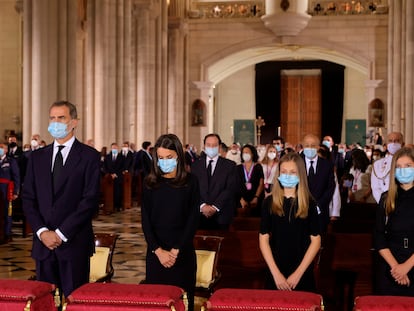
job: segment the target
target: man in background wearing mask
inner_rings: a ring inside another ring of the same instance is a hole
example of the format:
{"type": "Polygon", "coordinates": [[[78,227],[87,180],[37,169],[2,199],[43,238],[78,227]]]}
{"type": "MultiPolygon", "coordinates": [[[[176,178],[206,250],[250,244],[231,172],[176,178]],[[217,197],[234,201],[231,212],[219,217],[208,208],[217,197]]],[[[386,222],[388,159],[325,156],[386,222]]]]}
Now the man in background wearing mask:
{"type": "Polygon", "coordinates": [[[303,152],[308,178],[308,183],[309,189],[317,204],[321,215],[321,228],[322,232],[326,232],[330,220],[329,209],[329,203],[331,202],[335,188],[334,166],[332,161],[318,156],[317,151],[320,145],[320,141],[318,137],[312,134],[307,134],[303,140],[303,146],[304,148],[303,152]]]}
{"type": "Polygon", "coordinates": [[[284,155],[286,154],[285,149],[285,142],[283,137],[279,136],[278,136],[274,138],[273,137],[272,144],[275,148],[277,152],[277,159],[279,159],[284,155]]]}
{"type": "Polygon", "coordinates": [[[200,223],[199,228],[204,229],[215,230],[219,229],[224,230],[228,229],[231,223],[236,210],[237,189],[236,164],[232,161],[219,156],[219,148],[221,140],[218,134],[208,134],[204,139],[204,155],[191,166],[191,172],[198,178],[200,189],[200,223]]]}
{"type": "Polygon", "coordinates": [[[4,207],[4,214],[0,217],[4,217],[4,222],[5,226],[4,230],[5,236],[5,242],[9,242],[12,241],[12,216],[11,214],[12,210],[9,210],[9,205],[13,200],[17,199],[20,189],[20,177],[19,168],[16,160],[8,155],[8,148],[6,144],[0,143],[0,189],[4,207]]]}
{"type": "Polygon", "coordinates": [[[49,122],[48,131],[54,139],[53,143],[32,153],[29,159],[25,181],[22,191],[23,209],[34,234],[33,239],[32,256],[36,262],[36,280],[55,284],[67,298],[74,290],[84,284],[89,282],[90,258],[94,252],[94,237],[92,221],[98,210],[100,190],[100,153],[93,148],[82,143],[75,138],[74,132],[78,122],[76,106],[65,100],[53,103],[49,110],[49,122]]]}
{"type": "Polygon", "coordinates": [[[403,134],[400,132],[390,132],[387,137],[387,154],[385,157],[378,160],[373,163],[373,168],[371,176],[371,184],[372,192],[373,196],[377,203],[379,203],[382,193],[388,190],[389,186],[389,174],[391,167],[392,157],[404,144],[403,134]]]}

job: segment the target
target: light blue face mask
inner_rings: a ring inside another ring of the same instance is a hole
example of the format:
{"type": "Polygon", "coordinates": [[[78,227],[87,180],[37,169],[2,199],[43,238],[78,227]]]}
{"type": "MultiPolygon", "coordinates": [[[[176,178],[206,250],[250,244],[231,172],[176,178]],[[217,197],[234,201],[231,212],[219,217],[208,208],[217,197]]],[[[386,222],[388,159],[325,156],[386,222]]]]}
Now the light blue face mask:
{"type": "Polygon", "coordinates": [[[279,181],[283,188],[293,188],[297,186],[299,182],[299,178],[297,175],[281,174],[278,178],[279,181]]]}
{"type": "Polygon", "coordinates": [[[0,156],[1,158],[4,154],[4,149],[2,148],[0,148],[0,156]]]}
{"type": "Polygon", "coordinates": [[[396,168],[395,175],[396,179],[401,183],[404,184],[408,184],[414,181],[414,167],[407,167],[405,168],[396,168]]]}
{"type": "Polygon", "coordinates": [[[158,161],[157,163],[159,167],[163,173],[169,173],[173,172],[177,165],[177,160],[176,158],[172,158],[170,159],[158,159],[158,161]]]}
{"type": "Polygon", "coordinates": [[[69,133],[67,130],[67,125],[66,123],[58,122],[51,122],[48,127],[48,130],[52,137],[53,137],[56,139],[62,139],[66,137],[69,133]]]}
{"type": "Polygon", "coordinates": [[[113,156],[116,156],[118,153],[118,149],[112,149],[111,152],[113,156]]]}
{"type": "Polygon", "coordinates": [[[205,152],[206,154],[209,158],[213,158],[218,155],[219,147],[205,147],[205,152]]]}
{"type": "Polygon", "coordinates": [[[332,148],[331,147],[330,141],[325,140],[321,143],[324,145],[328,148],[332,148]]]}
{"type": "Polygon", "coordinates": [[[315,157],[317,154],[317,149],[315,148],[304,148],[303,152],[306,158],[311,159],[315,158],[315,157]]]}

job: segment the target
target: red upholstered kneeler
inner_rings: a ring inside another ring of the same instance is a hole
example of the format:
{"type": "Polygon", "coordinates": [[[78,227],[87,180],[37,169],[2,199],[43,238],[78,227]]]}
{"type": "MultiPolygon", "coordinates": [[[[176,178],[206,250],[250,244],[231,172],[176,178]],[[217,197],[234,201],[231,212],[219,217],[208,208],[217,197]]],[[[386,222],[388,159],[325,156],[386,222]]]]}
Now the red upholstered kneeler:
{"type": "Polygon", "coordinates": [[[64,308],[68,311],[115,311],[138,310],[170,310],[185,311],[185,306],[182,298],[184,291],[180,288],[175,286],[165,285],[139,284],[94,283],[87,283],[76,290],[68,297],[68,301],[64,308]]]}
{"type": "Polygon", "coordinates": [[[230,310],[228,311],[241,310],[245,311],[254,310],[272,310],[307,311],[318,311],[323,310],[323,303],[322,296],[317,294],[307,292],[295,291],[261,290],[259,289],[220,289],[215,291],[208,301],[204,305],[204,310],[212,311],[217,310],[223,311],[230,310]]]}
{"type": "Polygon", "coordinates": [[[360,296],[355,298],[354,311],[393,311],[414,310],[414,297],[390,296],[382,296],[368,295],[366,296],[360,296]]]}
{"type": "Polygon", "coordinates": [[[37,281],[6,279],[0,279],[0,310],[15,311],[55,311],[56,309],[52,292],[55,290],[55,286],[49,283],[37,281]]]}

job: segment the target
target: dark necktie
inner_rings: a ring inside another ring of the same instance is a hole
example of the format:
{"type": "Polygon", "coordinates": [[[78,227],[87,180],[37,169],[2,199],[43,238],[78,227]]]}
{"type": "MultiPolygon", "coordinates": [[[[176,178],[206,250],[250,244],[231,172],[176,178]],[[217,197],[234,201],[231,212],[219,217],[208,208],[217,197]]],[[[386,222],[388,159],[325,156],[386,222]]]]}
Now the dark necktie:
{"type": "Polygon", "coordinates": [[[58,179],[63,167],[63,157],[61,151],[65,146],[63,145],[59,145],[58,147],[59,149],[56,155],[53,168],[53,181],[54,191],[56,188],[58,179]]]}
{"type": "Polygon", "coordinates": [[[212,174],[212,164],[213,160],[209,160],[209,163],[207,167],[208,182],[210,185],[210,182],[212,174]]]}
{"type": "Polygon", "coordinates": [[[313,180],[315,176],[315,172],[314,167],[313,165],[314,161],[310,161],[310,165],[308,174],[308,178],[309,184],[312,184],[313,180]]]}

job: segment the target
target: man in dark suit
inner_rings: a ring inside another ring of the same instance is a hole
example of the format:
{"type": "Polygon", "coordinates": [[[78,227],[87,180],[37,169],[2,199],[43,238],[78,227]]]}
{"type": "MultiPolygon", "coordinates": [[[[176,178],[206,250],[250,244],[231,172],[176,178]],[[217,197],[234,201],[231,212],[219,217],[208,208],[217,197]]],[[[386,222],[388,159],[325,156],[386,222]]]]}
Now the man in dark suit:
{"type": "Polygon", "coordinates": [[[29,159],[25,181],[22,195],[24,212],[34,232],[33,239],[32,256],[36,261],[36,274],[37,280],[49,282],[57,285],[67,298],[73,290],[89,281],[90,259],[94,252],[94,235],[92,225],[92,219],[98,210],[100,177],[100,155],[96,150],[78,141],[73,134],[78,122],[76,107],[71,103],[64,101],[53,103],[49,110],[49,133],[55,138],[54,143],[32,153],[29,159]]]}
{"type": "Polygon", "coordinates": [[[103,170],[104,174],[110,174],[113,180],[113,200],[114,208],[118,211],[120,211],[122,207],[122,195],[123,179],[123,175],[125,163],[125,159],[120,153],[118,144],[114,142],[111,145],[111,151],[105,156],[104,161],[103,170]]]}
{"type": "Polygon", "coordinates": [[[152,157],[150,152],[151,142],[149,141],[144,141],[141,146],[143,148],[136,153],[135,162],[135,172],[137,172],[141,177],[142,182],[144,178],[150,173],[152,162],[152,157]]]}
{"type": "Polygon", "coordinates": [[[197,161],[192,164],[191,171],[198,179],[200,187],[200,194],[201,198],[200,207],[200,229],[228,229],[234,216],[236,209],[237,187],[237,176],[234,162],[219,156],[219,148],[221,140],[218,134],[208,134],[204,139],[204,155],[197,161]]]}
{"type": "Polygon", "coordinates": [[[312,134],[307,134],[303,140],[303,145],[304,149],[303,151],[308,177],[309,190],[316,201],[320,211],[322,220],[321,227],[322,232],[326,232],[327,227],[330,221],[329,208],[329,204],[332,199],[335,188],[334,170],[334,166],[331,160],[325,159],[317,155],[317,152],[320,145],[320,141],[318,137],[312,134]]]}

